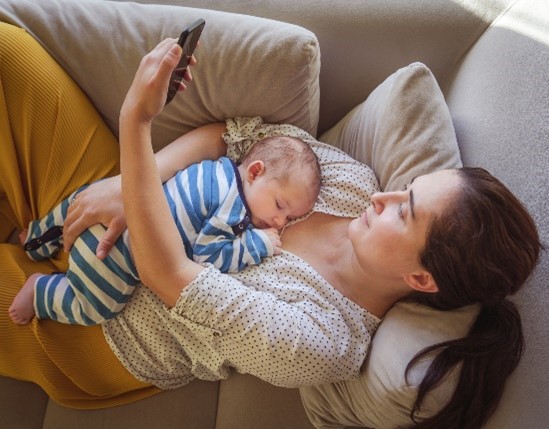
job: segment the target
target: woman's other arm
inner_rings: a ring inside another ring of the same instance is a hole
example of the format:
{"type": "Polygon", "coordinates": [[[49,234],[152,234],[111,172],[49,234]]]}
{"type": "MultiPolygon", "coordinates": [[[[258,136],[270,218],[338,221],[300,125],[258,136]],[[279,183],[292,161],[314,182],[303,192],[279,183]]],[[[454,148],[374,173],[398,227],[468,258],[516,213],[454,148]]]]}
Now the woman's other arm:
{"type": "Polygon", "coordinates": [[[226,127],[224,123],[214,123],[212,124],[204,125],[181,136],[170,144],[159,151],[156,155],[156,161],[162,182],[164,182],[176,174],[176,172],[187,167],[192,164],[207,159],[214,160],[226,154],[227,150],[227,146],[221,135],[226,131],[226,127]]]}

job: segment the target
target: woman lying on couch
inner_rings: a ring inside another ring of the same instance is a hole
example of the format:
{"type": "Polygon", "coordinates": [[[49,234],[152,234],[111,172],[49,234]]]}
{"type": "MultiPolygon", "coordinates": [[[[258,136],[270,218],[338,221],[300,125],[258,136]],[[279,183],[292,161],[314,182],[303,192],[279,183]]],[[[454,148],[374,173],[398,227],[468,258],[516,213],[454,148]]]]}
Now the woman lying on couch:
{"type": "MultiPolygon", "coordinates": [[[[502,184],[482,169],[443,170],[416,178],[404,191],[380,193],[371,170],[334,148],[313,141],[326,178],[324,195],[311,215],[288,226],[282,237],[284,253],[231,277],[190,261],[180,247],[159,196],[161,191],[156,164],[163,179],[197,158],[214,158],[226,152],[236,160],[260,137],[270,134],[286,134],[315,140],[293,126],[264,125],[260,119],[237,119],[196,129],[161,151],[155,161],[151,147],[150,125],[164,104],[169,74],[181,52],[170,42],[163,41],[142,61],[121,112],[120,137],[123,194],[117,177],[92,186],[78,198],[76,231],[98,221],[108,224],[124,211],[133,244],[135,262],[145,285],[138,289],[122,313],[101,327],[74,327],[45,320],[18,327],[9,320],[7,309],[29,273],[65,270],[67,261],[30,262],[22,249],[9,244],[0,244],[0,332],[4,346],[0,350],[0,374],[37,383],[57,402],[73,407],[96,408],[130,402],[169,388],[176,388],[196,378],[214,380],[228,377],[232,369],[290,388],[357,377],[373,334],[385,312],[397,301],[408,297],[447,310],[478,302],[483,306],[468,338],[445,344],[423,383],[419,401],[456,364],[463,363],[460,382],[453,400],[425,427],[478,427],[492,412],[499,399],[505,380],[518,363],[522,344],[519,315],[506,297],[519,289],[535,267],[541,247],[535,225],[521,204],[502,184]]],[[[34,40],[21,30],[1,24],[2,90],[0,185],[3,236],[49,211],[60,199],[82,184],[117,173],[118,144],[80,90],[34,40]],[[35,69],[41,69],[40,83],[35,80],[35,69]]]]}

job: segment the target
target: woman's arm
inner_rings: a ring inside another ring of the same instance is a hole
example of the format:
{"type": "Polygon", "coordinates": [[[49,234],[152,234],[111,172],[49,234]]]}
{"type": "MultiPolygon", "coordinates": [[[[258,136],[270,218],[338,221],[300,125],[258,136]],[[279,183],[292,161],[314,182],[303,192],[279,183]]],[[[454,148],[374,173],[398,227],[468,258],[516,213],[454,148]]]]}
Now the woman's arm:
{"type": "Polygon", "coordinates": [[[176,172],[194,163],[208,159],[213,160],[225,155],[227,151],[227,146],[221,135],[226,131],[226,127],[224,123],[214,123],[200,127],[181,136],[169,145],[160,150],[156,155],[156,161],[162,182],[164,182],[176,174],[176,172]]]}
{"type": "Polygon", "coordinates": [[[166,39],[143,58],[123,104],[120,115],[120,146],[122,199],[127,222],[132,253],[139,275],[143,283],[162,299],[167,306],[174,306],[182,291],[204,268],[187,257],[184,246],[168,206],[152,147],[151,136],[152,121],[163,109],[170,75],[181,55],[181,49],[173,39],[166,39]]]}

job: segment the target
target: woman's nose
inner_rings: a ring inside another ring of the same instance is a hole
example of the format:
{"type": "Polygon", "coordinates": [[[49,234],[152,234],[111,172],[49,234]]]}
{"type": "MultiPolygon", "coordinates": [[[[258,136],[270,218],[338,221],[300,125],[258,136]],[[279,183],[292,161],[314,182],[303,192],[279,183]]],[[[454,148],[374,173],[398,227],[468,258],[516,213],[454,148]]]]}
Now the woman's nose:
{"type": "Polygon", "coordinates": [[[371,195],[371,200],[372,204],[375,210],[378,214],[382,212],[386,207],[386,206],[392,202],[400,202],[400,192],[377,192],[371,195]]]}
{"type": "Polygon", "coordinates": [[[380,213],[382,212],[384,207],[383,202],[383,193],[381,192],[375,192],[375,193],[371,195],[371,202],[375,212],[379,214],[380,213]]]}

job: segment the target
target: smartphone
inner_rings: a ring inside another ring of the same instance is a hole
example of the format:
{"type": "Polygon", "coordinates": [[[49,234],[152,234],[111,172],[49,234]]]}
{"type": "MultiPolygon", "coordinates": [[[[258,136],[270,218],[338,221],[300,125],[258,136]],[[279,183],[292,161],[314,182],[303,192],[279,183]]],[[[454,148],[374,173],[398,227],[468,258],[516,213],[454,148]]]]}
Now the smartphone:
{"type": "Polygon", "coordinates": [[[203,29],[205,25],[205,21],[202,19],[198,19],[191,24],[186,28],[182,32],[177,43],[182,47],[182,55],[178,64],[171,75],[165,104],[168,104],[174,98],[183,79],[184,73],[191,59],[203,29]]]}

